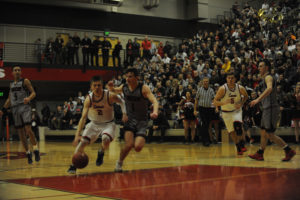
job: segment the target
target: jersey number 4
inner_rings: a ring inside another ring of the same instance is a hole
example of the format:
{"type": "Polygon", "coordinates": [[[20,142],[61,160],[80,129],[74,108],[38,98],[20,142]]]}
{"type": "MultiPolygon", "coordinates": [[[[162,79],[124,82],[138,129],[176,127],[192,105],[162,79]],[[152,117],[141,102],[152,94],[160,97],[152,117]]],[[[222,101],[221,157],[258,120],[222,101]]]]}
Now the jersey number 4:
{"type": "Polygon", "coordinates": [[[97,110],[98,114],[99,115],[103,115],[103,114],[102,110],[97,110]]]}

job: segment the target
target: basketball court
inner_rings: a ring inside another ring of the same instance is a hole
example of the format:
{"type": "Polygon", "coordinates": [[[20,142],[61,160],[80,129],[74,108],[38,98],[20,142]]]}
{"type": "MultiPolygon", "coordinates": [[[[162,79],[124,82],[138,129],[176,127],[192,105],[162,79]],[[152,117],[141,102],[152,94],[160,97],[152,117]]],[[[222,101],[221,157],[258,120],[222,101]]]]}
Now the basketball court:
{"type": "MultiPolygon", "coordinates": [[[[258,148],[257,144],[249,147],[244,156],[237,156],[233,144],[218,144],[207,148],[197,144],[187,145],[177,143],[147,144],[141,153],[131,152],[124,162],[123,173],[114,173],[115,163],[119,156],[120,148],[124,143],[116,141],[112,143],[104,158],[104,164],[98,168],[95,163],[99,142],[87,147],[86,152],[89,157],[89,163],[87,167],[77,171],[77,175],[69,175],[67,171],[74,150],[70,142],[40,142],[41,158],[40,163],[27,164],[27,160],[20,144],[16,141],[7,143],[1,143],[0,152],[0,199],[112,199],[231,199],[273,199],[299,199],[300,195],[299,185],[300,175],[300,158],[298,154],[289,162],[280,162],[285,153],[275,145],[268,146],[265,155],[265,161],[255,161],[247,157],[248,153],[254,153],[258,148]]],[[[299,146],[292,146],[298,153],[300,150],[299,146]]]]}

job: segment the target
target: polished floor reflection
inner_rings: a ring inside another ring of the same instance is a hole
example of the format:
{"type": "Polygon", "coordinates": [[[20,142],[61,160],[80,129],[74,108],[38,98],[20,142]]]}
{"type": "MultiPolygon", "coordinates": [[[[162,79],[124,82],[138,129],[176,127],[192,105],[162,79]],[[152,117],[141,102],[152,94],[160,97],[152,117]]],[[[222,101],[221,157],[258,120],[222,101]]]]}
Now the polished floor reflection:
{"type": "MultiPolygon", "coordinates": [[[[297,154],[291,162],[284,163],[280,161],[284,155],[283,150],[274,145],[268,147],[265,154],[265,162],[250,160],[247,155],[257,150],[258,146],[250,146],[244,156],[237,156],[233,144],[219,144],[207,148],[200,145],[187,145],[170,143],[146,145],[142,153],[131,152],[124,164],[125,173],[114,173],[113,169],[121,147],[124,143],[113,142],[109,150],[105,153],[104,164],[100,167],[95,166],[96,154],[99,144],[94,144],[86,149],[90,162],[86,168],[78,171],[77,175],[68,175],[66,171],[70,162],[73,148],[69,142],[49,142],[39,144],[43,153],[41,162],[27,165],[19,143],[1,143],[0,150],[0,199],[75,199],[79,198],[98,199],[158,199],[209,199],[246,199],[262,199],[266,200],[283,199],[300,199],[300,158],[297,154]]],[[[299,152],[299,146],[292,146],[299,152]]]]}

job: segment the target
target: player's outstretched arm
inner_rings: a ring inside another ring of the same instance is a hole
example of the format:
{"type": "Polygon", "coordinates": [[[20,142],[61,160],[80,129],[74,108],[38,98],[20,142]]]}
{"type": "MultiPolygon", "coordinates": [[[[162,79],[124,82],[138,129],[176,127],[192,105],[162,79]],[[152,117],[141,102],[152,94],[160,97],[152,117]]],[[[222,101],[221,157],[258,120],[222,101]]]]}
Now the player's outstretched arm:
{"type": "Polygon", "coordinates": [[[118,87],[114,87],[113,81],[109,81],[107,85],[107,89],[111,92],[118,93],[116,94],[121,94],[123,91],[123,85],[122,85],[118,87]]]}
{"type": "Polygon", "coordinates": [[[24,84],[30,92],[30,96],[26,98],[24,98],[24,104],[28,104],[30,101],[36,97],[36,94],[33,88],[31,83],[28,79],[24,79],[24,84]]]}
{"type": "Polygon", "coordinates": [[[150,86],[144,85],[143,84],[142,92],[144,97],[149,99],[148,100],[153,104],[153,111],[150,115],[151,118],[154,119],[158,117],[158,107],[159,107],[157,99],[155,97],[151,91],[149,87],[150,86]]]}
{"type": "Polygon", "coordinates": [[[86,98],[84,104],[84,109],[83,107],[82,115],[78,124],[77,131],[76,129],[75,137],[73,143],[74,147],[75,146],[78,144],[80,136],[80,134],[86,122],[86,120],[88,112],[90,105],[91,101],[90,103],[90,98],[86,98]]]}
{"type": "Polygon", "coordinates": [[[128,121],[128,118],[126,109],[125,104],[125,100],[119,95],[110,93],[109,99],[110,97],[110,102],[114,103],[118,103],[121,107],[122,113],[123,114],[122,121],[124,122],[128,121]]]}
{"type": "Polygon", "coordinates": [[[224,87],[220,87],[217,92],[213,101],[214,106],[216,107],[225,105],[230,103],[231,102],[230,99],[228,99],[222,102],[220,100],[224,97],[225,93],[225,89],[224,87]]]}

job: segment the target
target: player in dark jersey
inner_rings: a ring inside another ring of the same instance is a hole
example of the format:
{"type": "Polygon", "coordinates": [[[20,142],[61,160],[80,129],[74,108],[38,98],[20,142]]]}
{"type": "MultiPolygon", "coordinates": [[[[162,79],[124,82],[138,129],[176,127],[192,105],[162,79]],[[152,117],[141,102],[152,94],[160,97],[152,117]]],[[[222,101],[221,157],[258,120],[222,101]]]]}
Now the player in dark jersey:
{"type": "Polygon", "coordinates": [[[287,144],[279,137],[274,134],[276,129],[277,123],[279,119],[280,111],[279,105],[277,101],[276,86],[276,81],[269,73],[270,64],[268,60],[264,60],[259,63],[259,68],[260,74],[263,79],[260,84],[261,92],[262,92],[259,97],[252,101],[251,100],[250,106],[254,107],[257,103],[261,102],[262,106],[261,132],[261,145],[259,150],[254,154],[248,156],[251,158],[257,160],[264,160],[263,154],[267,144],[269,138],[273,142],[280,146],[284,149],[286,156],[281,161],[289,161],[297,153],[290,148],[288,144],[287,144]]]}
{"type": "Polygon", "coordinates": [[[33,147],[34,152],[35,156],[35,161],[39,161],[40,157],[36,139],[34,133],[32,132],[31,125],[32,119],[30,101],[35,98],[36,94],[29,80],[21,78],[21,69],[18,65],[13,68],[14,83],[13,81],[10,85],[10,91],[9,96],[0,112],[0,117],[7,112],[7,108],[11,108],[14,120],[14,125],[18,132],[24,148],[26,151],[29,165],[32,163],[32,153],[28,146],[26,134],[30,137],[30,141],[33,147]]]}
{"type": "Polygon", "coordinates": [[[116,88],[113,87],[113,83],[111,80],[108,84],[109,90],[118,93],[123,93],[125,101],[126,108],[128,119],[124,125],[125,135],[125,145],[122,149],[120,153],[120,157],[116,164],[115,172],[121,172],[123,163],[124,160],[133,147],[136,152],[140,152],[145,144],[146,131],[148,124],[148,100],[153,104],[153,112],[149,115],[153,119],[157,118],[158,114],[158,103],[156,99],[148,86],[143,84],[139,82],[139,75],[137,69],[133,68],[129,68],[126,72],[126,81],[127,83],[116,88]]]}

